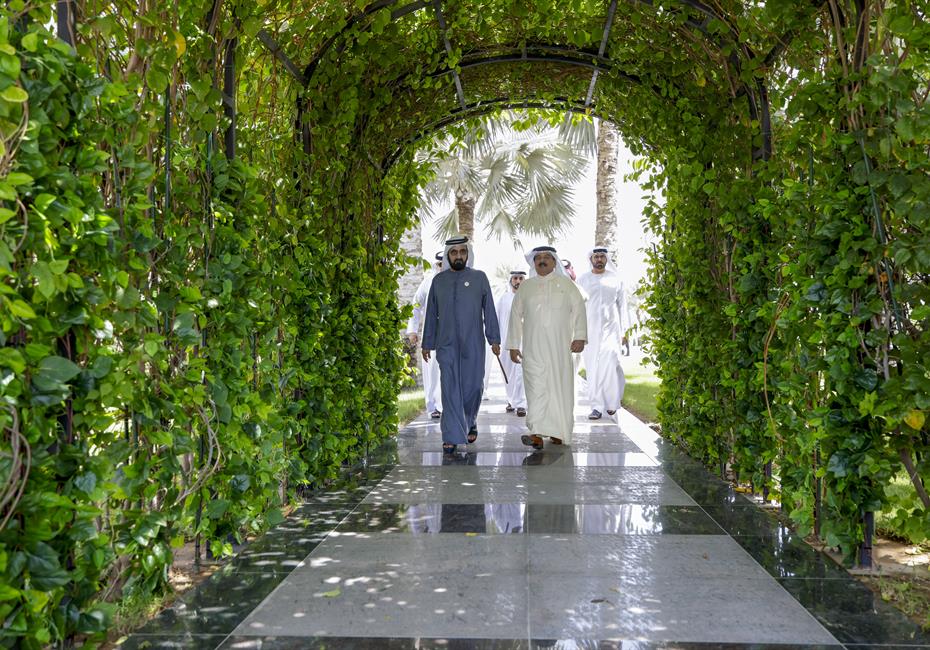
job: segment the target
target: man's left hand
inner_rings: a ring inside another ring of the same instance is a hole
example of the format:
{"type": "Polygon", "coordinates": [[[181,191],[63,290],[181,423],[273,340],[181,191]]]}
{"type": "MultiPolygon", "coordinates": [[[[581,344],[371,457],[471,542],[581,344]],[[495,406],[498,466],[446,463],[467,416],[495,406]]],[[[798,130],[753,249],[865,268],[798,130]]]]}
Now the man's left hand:
{"type": "Polygon", "coordinates": [[[491,344],[491,349],[494,355],[496,356],[500,356],[500,345],[498,344],[491,344]]]}
{"type": "Polygon", "coordinates": [[[575,353],[579,353],[583,351],[586,342],[583,340],[574,340],[571,344],[571,352],[575,353]]]}

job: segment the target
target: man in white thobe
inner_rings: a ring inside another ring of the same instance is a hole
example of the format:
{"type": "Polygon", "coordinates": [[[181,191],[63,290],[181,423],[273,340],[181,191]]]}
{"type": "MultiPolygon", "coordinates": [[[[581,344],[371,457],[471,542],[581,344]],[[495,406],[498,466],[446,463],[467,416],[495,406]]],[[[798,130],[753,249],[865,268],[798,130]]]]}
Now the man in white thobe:
{"type": "MultiPolygon", "coordinates": [[[[442,270],[443,250],[435,254],[434,272],[423,279],[416,291],[413,303],[413,313],[407,324],[406,335],[414,347],[419,345],[419,334],[430,288],[435,274],[442,270]]],[[[432,419],[440,419],[442,410],[441,395],[440,370],[437,361],[434,357],[427,360],[421,359],[421,367],[425,396],[426,408],[432,419]]]]}
{"type": "MultiPolygon", "coordinates": [[[[500,357],[508,382],[506,388],[508,402],[506,412],[515,412],[518,417],[526,417],[526,397],[524,387],[522,366],[512,361],[509,355],[504,355],[500,357]]],[[[496,309],[501,329],[501,339],[506,341],[510,313],[513,301],[522,283],[526,278],[526,272],[521,270],[513,270],[510,274],[509,284],[510,290],[502,294],[496,302],[496,309]]]]}
{"type": "Polygon", "coordinates": [[[587,324],[583,296],[564,270],[554,248],[543,245],[532,250],[526,256],[532,270],[528,279],[523,283],[512,304],[505,347],[510,351],[511,361],[522,364],[527,403],[527,425],[532,434],[520,437],[523,443],[537,449],[543,448],[543,436],[548,436],[554,444],[570,444],[573,430],[574,380],[572,353],[583,352],[587,338],[587,324]]]}
{"type": "Polygon", "coordinates": [[[626,311],[624,301],[624,286],[609,257],[606,247],[595,247],[589,255],[591,270],[581,275],[577,281],[587,295],[587,328],[589,340],[584,353],[588,397],[592,410],[588,417],[592,420],[600,419],[605,411],[612,416],[620,406],[625,386],[625,378],[620,362],[621,346],[625,328],[623,324],[626,311]]]}

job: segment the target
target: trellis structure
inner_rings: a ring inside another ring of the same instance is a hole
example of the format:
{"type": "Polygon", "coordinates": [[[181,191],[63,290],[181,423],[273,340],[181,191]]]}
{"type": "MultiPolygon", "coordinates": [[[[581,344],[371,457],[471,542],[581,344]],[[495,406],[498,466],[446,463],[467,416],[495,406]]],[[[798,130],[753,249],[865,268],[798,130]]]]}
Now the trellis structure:
{"type": "Polygon", "coordinates": [[[522,108],[611,119],[643,161],[639,173],[645,187],[665,194],[645,215],[657,238],[649,281],[651,348],[664,382],[659,400],[665,434],[708,463],[777,497],[795,522],[868,564],[874,512],[885,509],[927,535],[930,380],[926,369],[930,260],[926,101],[930,29],[919,3],[853,2],[743,4],[734,0],[456,0],[349,2],[99,2],[55,3],[63,46],[44,30],[50,8],[9,5],[0,35],[0,130],[4,139],[0,264],[4,304],[0,391],[7,448],[0,531],[1,613],[9,639],[39,643],[102,632],[113,599],[164,590],[173,545],[205,539],[216,554],[228,551],[227,539],[277,523],[289,492],[318,484],[392,434],[402,369],[394,288],[406,260],[398,241],[415,216],[419,187],[429,176],[412,155],[435,132],[495,111],[522,108]],[[922,504],[894,503],[883,488],[903,471],[922,504]]]}

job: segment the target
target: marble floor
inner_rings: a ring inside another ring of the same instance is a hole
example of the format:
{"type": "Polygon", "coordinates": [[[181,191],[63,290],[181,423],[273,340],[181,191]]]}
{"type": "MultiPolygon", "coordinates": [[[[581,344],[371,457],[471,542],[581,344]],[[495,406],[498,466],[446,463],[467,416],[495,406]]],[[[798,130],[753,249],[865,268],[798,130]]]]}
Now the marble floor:
{"type": "Polygon", "coordinates": [[[725,648],[930,648],[930,641],[908,620],[791,531],[774,516],[743,497],[625,411],[590,423],[584,403],[577,407],[573,445],[532,450],[519,443],[525,420],[504,411],[503,386],[493,384],[479,418],[479,440],[454,458],[441,454],[438,422],[423,414],[347,476],[338,487],[309,497],[287,521],[244,549],[236,558],[122,644],[126,648],[502,649],[725,648]]]}

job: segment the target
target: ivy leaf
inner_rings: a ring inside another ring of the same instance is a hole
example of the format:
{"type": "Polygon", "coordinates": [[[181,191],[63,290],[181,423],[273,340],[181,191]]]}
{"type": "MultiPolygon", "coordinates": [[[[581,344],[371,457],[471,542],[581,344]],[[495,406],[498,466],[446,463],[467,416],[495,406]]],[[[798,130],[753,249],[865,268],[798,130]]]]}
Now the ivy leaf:
{"type": "Polygon", "coordinates": [[[826,286],[821,282],[814,282],[808,289],[805,294],[805,299],[811,302],[820,302],[824,300],[827,294],[826,286]]]}
{"type": "Polygon", "coordinates": [[[230,481],[233,490],[242,493],[248,490],[251,484],[250,477],[246,474],[237,474],[230,481]]]}
{"type": "Polygon", "coordinates": [[[78,476],[74,479],[73,484],[77,489],[89,495],[95,490],[97,483],[97,476],[92,472],[88,472],[78,476]]]}
{"type": "Polygon", "coordinates": [[[873,391],[878,386],[879,380],[877,373],[873,369],[867,368],[856,370],[853,376],[854,382],[861,388],[867,391],[873,391]]]}
{"type": "Polygon", "coordinates": [[[26,365],[25,360],[20,352],[14,348],[8,347],[2,347],[0,350],[0,365],[11,369],[14,373],[18,374],[24,372],[26,365]]]}
{"type": "Polygon", "coordinates": [[[920,431],[923,427],[927,418],[923,411],[914,409],[910,411],[904,419],[905,423],[911,428],[920,431]]]}
{"type": "Polygon", "coordinates": [[[206,516],[211,519],[220,519],[225,513],[229,506],[229,501],[224,499],[213,499],[206,505],[205,512],[206,516]]]}
{"type": "Polygon", "coordinates": [[[89,374],[96,379],[100,379],[106,376],[111,370],[113,363],[113,357],[102,355],[97,357],[89,370],[89,374]]]}
{"type": "Polygon", "coordinates": [[[0,602],[2,602],[19,598],[20,594],[20,591],[7,584],[0,584],[0,602]]]}
{"type": "Polygon", "coordinates": [[[175,47],[176,53],[177,58],[181,58],[186,51],[186,46],[187,48],[185,37],[179,32],[174,32],[173,41],[175,47]]]}
{"type": "Polygon", "coordinates": [[[186,312],[177,315],[174,321],[172,329],[181,342],[188,345],[197,344],[200,340],[200,334],[195,328],[195,315],[191,312],[186,312]]]}
{"type": "Polygon", "coordinates": [[[32,275],[37,279],[37,286],[39,293],[47,299],[54,295],[55,291],[55,284],[53,274],[48,264],[43,261],[35,263],[32,270],[32,275]]]}
{"type": "Polygon", "coordinates": [[[68,267],[69,261],[67,258],[62,260],[54,260],[48,263],[49,268],[52,273],[56,275],[61,275],[65,273],[68,267]]]}
{"type": "Polygon", "coordinates": [[[29,304],[22,300],[14,300],[10,305],[10,311],[15,316],[24,319],[36,319],[36,313],[29,304]]]}
{"type": "Polygon", "coordinates": [[[382,8],[374,14],[371,25],[371,34],[380,35],[391,21],[391,11],[387,8],[382,8]]]}
{"type": "Polygon", "coordinates": [[[266,521],[269,526],[276,526],[282,523],[286,520],[285,518],[278,508],[271,508],[266,515],[266,521]]]}
{"type": "Polygon", "coordinates": [[[845,457],[835,452],[830,458],[826,469],[836,477],[843,477],[847,475],[847,461],[845,457]]]}
{"type": "Polygon", "coordinates": [[[31,32],[22,37],[21,43],[24,49],[29,52],[35,52],[37,49],[38,36],[36,32],[31,32]]]}
{"type": "Polygon", "coordinates": [[[13,85],[15,86],[9,86],[0,93],[0,98],[10,103],[23,103],[27,101],[29,97],[28,93],[23,88],[13,85]]]}
{"type": "Polygon", "coordinates": [[[42,360],[39,365],[39,370],[36,376],[37,381],[58,383],[63,384],[74,378],[81,372],[81,368],[68,359],[58,356],[50,356],[42,360]]]}
{"type": "Polygon", "coordinates": [[[84,634],[98,634],[105,631],[109,628],[111,622],[115,611],[115,604],[103,603],[97,603],[95,606],[80,615],[77,626],[77,630],[84,634]]]}
{"type": "Polygon", "coordinates": [[[57,552],[44,542],[36,542],[32,549],[26,553],[27,563],[26,567],[29,574],[31,583],[34,588],[45,591],[49,591],[65,585],[70,581],[69,574],[61,568],[57,552]]]}

